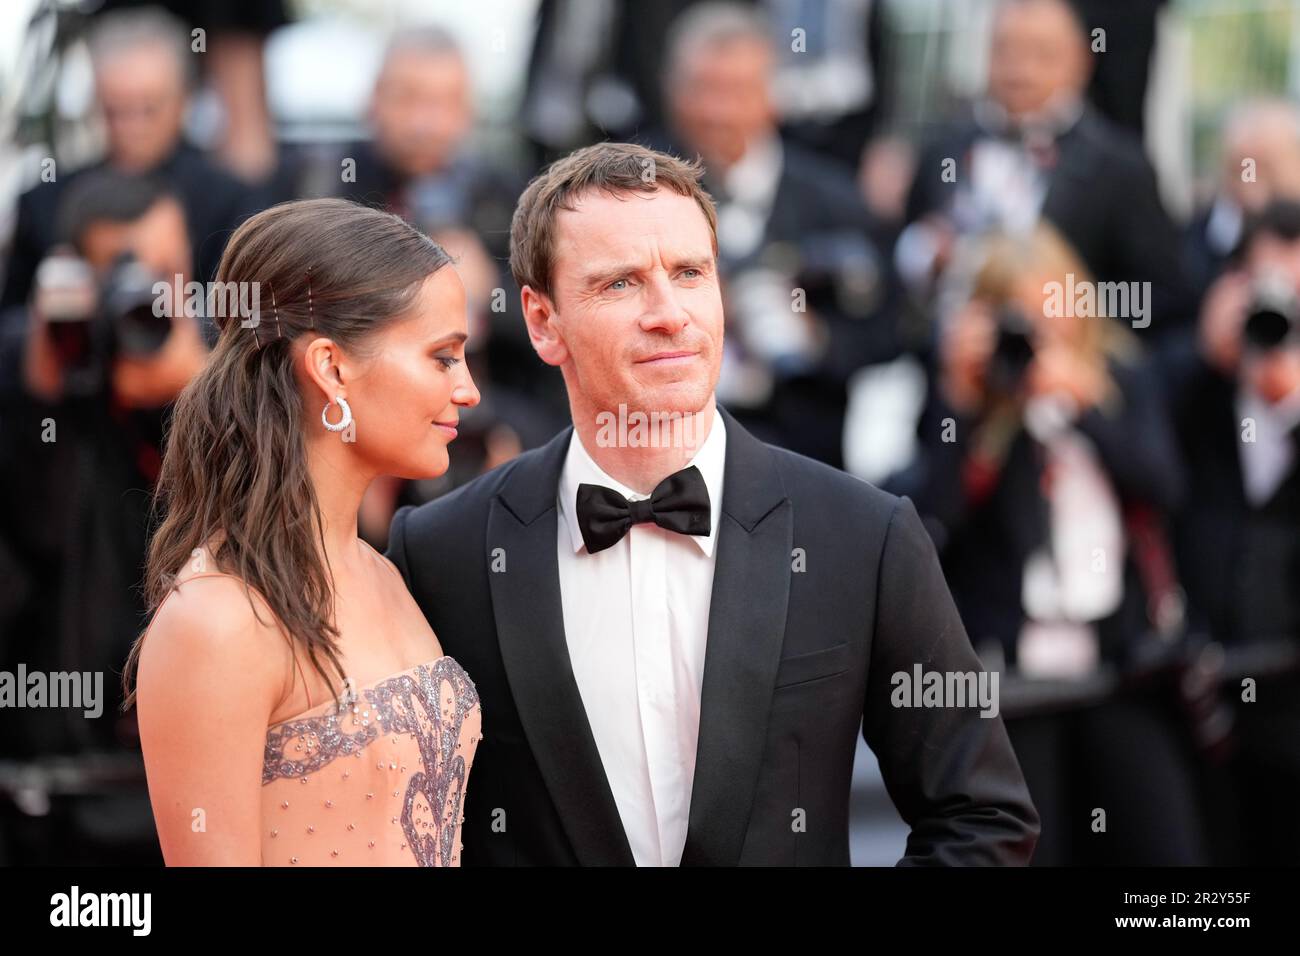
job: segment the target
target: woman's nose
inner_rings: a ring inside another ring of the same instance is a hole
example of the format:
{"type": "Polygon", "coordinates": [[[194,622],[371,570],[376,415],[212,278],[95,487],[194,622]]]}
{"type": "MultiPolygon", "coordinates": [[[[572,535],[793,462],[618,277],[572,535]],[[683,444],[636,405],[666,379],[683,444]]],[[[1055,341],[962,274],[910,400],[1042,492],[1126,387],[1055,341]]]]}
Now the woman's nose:
{"type": "Polygon", "coordinates": [[[466,367],[464,381],[453,390],[452,399],[455,404],[470,407],[476,406],[480,400],[480,394],[467,368],[466,367]]]}

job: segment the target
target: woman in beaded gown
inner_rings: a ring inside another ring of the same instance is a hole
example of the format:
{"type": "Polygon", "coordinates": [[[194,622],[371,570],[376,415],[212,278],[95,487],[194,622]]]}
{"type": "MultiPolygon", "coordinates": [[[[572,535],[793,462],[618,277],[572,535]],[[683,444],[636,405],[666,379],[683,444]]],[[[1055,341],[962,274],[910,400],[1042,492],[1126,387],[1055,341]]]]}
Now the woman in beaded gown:
{"type": "Polygon", "coordinates": [[[474,683],[460,662],[446,655],[395,566],[359,537],[357,517],[370,482],[382,475],[429,479],[445,473],[460,411],[480,398],[464,365],[466,306],[463,286],[443,249],[393,215],[338,200],[308,200],[276,206],[249,219],[231,236],[216,281],[260,288],[261,308],[251,316],[217,318],[221,335],[207,365],[175,403],[156,502],[165,515],[151,541],[145,580],[152,616],[126,664],[127,707],[135,706],[154,816],[167,865],[459,865],[463,811],[475,749],[482,736],[482,712],[474,683]]]}

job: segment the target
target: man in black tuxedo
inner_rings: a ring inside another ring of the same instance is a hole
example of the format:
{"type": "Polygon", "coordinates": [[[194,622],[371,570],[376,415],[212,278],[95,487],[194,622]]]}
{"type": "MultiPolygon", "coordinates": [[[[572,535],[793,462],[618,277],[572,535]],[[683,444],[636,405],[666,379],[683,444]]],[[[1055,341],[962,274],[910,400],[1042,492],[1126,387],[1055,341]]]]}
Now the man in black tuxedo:
{"type": "Polygon", "coordinates": [[[943,261],[952,234],[999,228],[1017,232],[1041,217],[1054,224],[1082,257],[1098,282],[1150,282],[1149,314],[1133,321],[1152,338],[1193,322],[1196,296],[1182,266],[1179,233],[1161,202],[1155,173],[1136,138],[1088,105],[1083,95],[1092,69],[1089,42],[1075,11],[1065,0],[1001,0],[995,15],[987,95],[976,104],[973,119],[944,128],[921,153],[907,203],[908,228],[899,243],[899,269],[914,281],[943,261]]]}
{"type": "Polygon", "coordinates": [[[1179,556],[1194,626],[1229,644],[1300,636],[1300,598],[1293,584],[1300,573],[1300,331],[1294,303],[1300,300],[1300,202],[1279,198],[1247,218],[1242,237],[1226,270],[1209,289],[1196,334],[1183,337],[1162,358],[1180,448],[1188,463],[1189,495],[1177,525],[1179,556]],[[1292,317],[1290,326],[1268,319],[1271,309],[1292,317]]]}
{"type": "Polygon", "coordinates": [[[997,710],[937,694],[929,707],[904,686],[923,672],[978,677],[983,673],[952,603],[929,538],[911,504],[817,462],[759,442],[714,401],[724,330],[712,202],[699,186],[699,168],[639,146],[604,143],[581,150],[547,168],[525,191],[512,223],[511,261],[533,347],[565,377],[574,424],[551,441],[442,498],[395,515],[388,551],[444,646],[471,674],[483,705],[484,727],[464,805],[464,864],[848,865],[848,798],[858,732],[876,752],[889,793],[911,829],[903,862],[911,864],[1024,864],[1032,854],[1040,824],[997,710]]]}

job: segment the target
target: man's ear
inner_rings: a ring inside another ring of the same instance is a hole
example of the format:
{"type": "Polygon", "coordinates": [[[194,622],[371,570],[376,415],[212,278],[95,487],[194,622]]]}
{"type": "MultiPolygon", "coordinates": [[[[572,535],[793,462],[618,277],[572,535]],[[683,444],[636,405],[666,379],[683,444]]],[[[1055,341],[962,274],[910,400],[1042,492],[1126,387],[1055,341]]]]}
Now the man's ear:
{"type": "Polygon", "coordinates": [[[349,376],[346,362],[339,346],[331,339],[324,337],[318,337],[306,344],[302,359],[302,368],[308,379],[319,389],[324,401],[333,401],[339,394],[346,398],[346,387],[349,376]]]}
{"type": "Polygon", "coordinates": [[[552,299],[546,294],[526,284],[521,291],[521,303],[530,341],[538,355],[546,364],[559,367],[567,361],[569,352],[555,324],[556,313],[552,299]]]}

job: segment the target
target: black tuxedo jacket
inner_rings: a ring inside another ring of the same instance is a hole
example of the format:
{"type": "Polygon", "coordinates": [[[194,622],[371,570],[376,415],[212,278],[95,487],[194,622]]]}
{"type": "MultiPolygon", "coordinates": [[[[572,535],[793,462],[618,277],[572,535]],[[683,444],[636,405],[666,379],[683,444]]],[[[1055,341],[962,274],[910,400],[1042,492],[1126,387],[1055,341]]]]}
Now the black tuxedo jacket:
{"type": "MultiPolygon", "coordinates": [[[[1293,464],[1270,497],[1262,503],[1252,503],[1247,496],[1241,461],[1243,422],[1237,403],[1238,383],[1205,364],[1190,334],[1162,355],[1180,448],[1187,463],[1190,491],[1173,527],[1184,588],[1187,592],[1191,623],[1225,644],[1300,636],[1300,596],[1294,583],[1300,579],[1300,465],[1293,464]]],[[[1300,446],[1300,428],[1291,433],[1300,446]]]]}
{"type": "MultiPolygon", "coordinates": [[[[1180,234],[1162,204],[1154,171],[1135,138],[1087,107],[1078,121],[1057,138],[1058,158],[1047,177],[1047,189],[1041,208],[1042,217],[1053,224],[1084,260],[1097,281],[1151,281],[1151,333],[1162,335],[1194,321],[1197,305],[1195,290],[1184,270],[1180,234]]],[[[955,124],[922,152],[907,203],[907,222],[913,222],[929,213],[949,211],[957,192],[969,183],[972,147],[984,135],[973,122],[955,124]],[[956,182],[946,182],[941,175],[945,158],[956,159],[956,182]]]]}
{"type": "MultiPolygon", "coordinates": [[[[978,709],[891,707],[891,675],[902,670],[980,670],[943,579],[932,544],[911,504],[817,462],[759,442],[723,411],[727,432],[724,486],[703,681],[699,742],[683,865],[847,865],[850,779],[859,730],[878,757],[889,794],[911,828],[903,863],[1027,863],[1036,842],[1039,822],[1000,718],[980,718],[978,709]]],[[[465,667],[481,695],[484,731],[468,784],[462,837],[464,865],[564,864],[630,865],[634,862],[575,681],[564,634],[557,556],[557,488],[572,429],[442,498],[395,514],[388,550],[445,649],[465,667]]]]}

